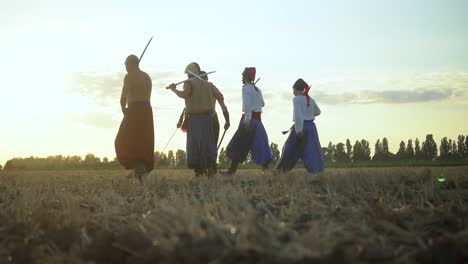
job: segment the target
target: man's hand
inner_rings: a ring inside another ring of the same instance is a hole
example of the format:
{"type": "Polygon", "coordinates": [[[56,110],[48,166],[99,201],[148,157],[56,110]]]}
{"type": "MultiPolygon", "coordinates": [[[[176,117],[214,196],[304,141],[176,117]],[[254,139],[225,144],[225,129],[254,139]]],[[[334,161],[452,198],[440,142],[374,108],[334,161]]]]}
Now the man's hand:
{"type": "Polygon", "coordinates": [[[296,136],[299,141],[302,141],[303,137],[304,137],[303,132],[298,132],[300,133],[296,133],[296,136]]]}
{"type": "Polygon", "coordinates": [[[167,87],[166,88],[166,89],[175,90],[176,89],[176,85],[173,83],[171,84],[167,87]]]}
{"type": "Polygon", "coordinates": [[[226,107],[224,105],[225,109],[223,112],[223,114],[225,121],[224,129],[226,130],[229,129],[230,125],[230,121],[229,112],[228,112],[226,107]]]}

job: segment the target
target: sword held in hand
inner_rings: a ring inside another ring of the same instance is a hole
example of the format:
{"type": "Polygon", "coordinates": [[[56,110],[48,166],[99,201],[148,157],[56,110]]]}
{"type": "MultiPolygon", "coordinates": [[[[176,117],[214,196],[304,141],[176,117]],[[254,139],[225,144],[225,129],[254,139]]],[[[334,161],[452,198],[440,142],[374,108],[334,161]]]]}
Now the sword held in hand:
{"type": "Polygon", "coordinates": [[[217,149],[218,151],[221,145],[221,143],[222,143],[226,133],[227,129],[225,129],[223,133],[220,141],[219,142],[218,147],[217,145],[217,149]]]}
{"type": "MultiPolygon", "coordinates": [[[[186,82],[196,79],[200,79],[204,81],[206,81],[201,78],[202,77],[203,77],[216,72],[217,71],[210,71],[212,72],[203,73],[205,74],[196,75],[192,73],[190,73],[194,75],[194,77],[191,77],[183,81],[176,83],[175,82],[175,86],[177,86],[186,82]]],[[[169,87],[166,87],[166,89],[169,89],[169,87]]]]}
{"type": "Polygon", "coordinates": [[[200,76],[196,74],[189,70],[187,70],[188,73],[192,75],[196,78],[202,81],[207,82],[207,81],[200,77],[202,77],[207,76],[205,75],[200,75],[200,76]]]}

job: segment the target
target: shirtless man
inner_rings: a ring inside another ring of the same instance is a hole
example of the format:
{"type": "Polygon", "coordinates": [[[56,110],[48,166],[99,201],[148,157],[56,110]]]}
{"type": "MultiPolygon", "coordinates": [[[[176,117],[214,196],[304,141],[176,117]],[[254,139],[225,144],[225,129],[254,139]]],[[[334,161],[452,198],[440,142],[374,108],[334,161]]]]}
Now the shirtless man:
{"type": "Polygon", "coordinates": [[[136,177],[140,180],[143,175],[151,171],[154,166],[154,133],[152,109],[150,103],[152,84],[150,76],[139,68],[139,59],[134,55],[129,55],[125,62],[127,74],[124,79],[120,103],[124,117],[120,126],[115,142],[115,147],[118,161],[127,169],[132,169],[136,177]]]}

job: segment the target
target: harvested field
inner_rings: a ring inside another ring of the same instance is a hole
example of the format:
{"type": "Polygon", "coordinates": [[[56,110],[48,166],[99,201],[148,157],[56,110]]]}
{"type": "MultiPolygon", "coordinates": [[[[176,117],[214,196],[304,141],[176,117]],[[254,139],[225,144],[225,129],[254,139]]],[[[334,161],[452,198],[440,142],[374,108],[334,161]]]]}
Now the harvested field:
{"type": "Polygon", "coordinates": [[[468,167],[445,168],[386,168],[364,169],[331,169],[320,175],[309,175],[300,169],[284,176],[262,175],[256,170],[240,171],[235,178],[222,177],[191,179],[189,170],[156,171],[148,177],[143,185],[125,177],[125,171],[0,171],[0,263],[279,263],[468,263],[468,167]]]}

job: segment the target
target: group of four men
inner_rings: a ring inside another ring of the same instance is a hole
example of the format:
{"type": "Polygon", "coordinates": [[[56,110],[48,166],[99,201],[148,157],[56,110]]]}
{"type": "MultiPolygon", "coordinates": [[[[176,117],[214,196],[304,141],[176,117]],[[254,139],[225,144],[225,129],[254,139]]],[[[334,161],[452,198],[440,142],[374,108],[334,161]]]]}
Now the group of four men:
{"type": "MultiPolygon", "coordinates": [[[[193,62],[188,65],[185,70],[188,78],[183,84],[183,90],[176,89],[176,84],[172,84],[167,87],[179,97],[185,100],[185,108],[176,126],[187,133],[186,149],[187,155],[187,166],[194,170],[196,176],[206,175],[211,176],[217,173],[216,161],[220,126],[215,109],[216,101],[220,104],[225,121],[224,130],[230,128],[230,119],[228,110],[225,104],[223,95],[218,88],[208,81],[206,73],[202,71],[197,63],[193,62]]],[[[124,117],[115,141],[115,147],[118,160],[127,169],[132,169],[138,178],[154,168],[154,132],[152,111],[150,103],[152,82],[150,76],[139,68],[139,59],[134,55],[129,55],[125,62],[126,69],[128,73],[125,77],[120,103],[124,117]]],[[[252,160],[266,169],[273,159],[267,135],[261,119],[262,109],[265,105],[261,90],[255,85],[256,68],[247,66],[242,73],[242,105],[243,113],[238,128],[226,149],[226,153],[231,162],[230,168],[221,174],[230,175],[235,174],[240,163],[244,162],[250,151],[252,160]]],[[[315,116],[320,115],[320,110],[314,100],[308,94],[309,86],[300,78],[293,86],[293,92],[295,96],[293,102],[294,108],[293,119],[295,123],[286,142],[276,169],[283,172],[291,170],[299,159],[302,159],[306,168],[310,172],[319,172],[323,170],[323,156],[316,128],[314,122],[315,116]]]]}

